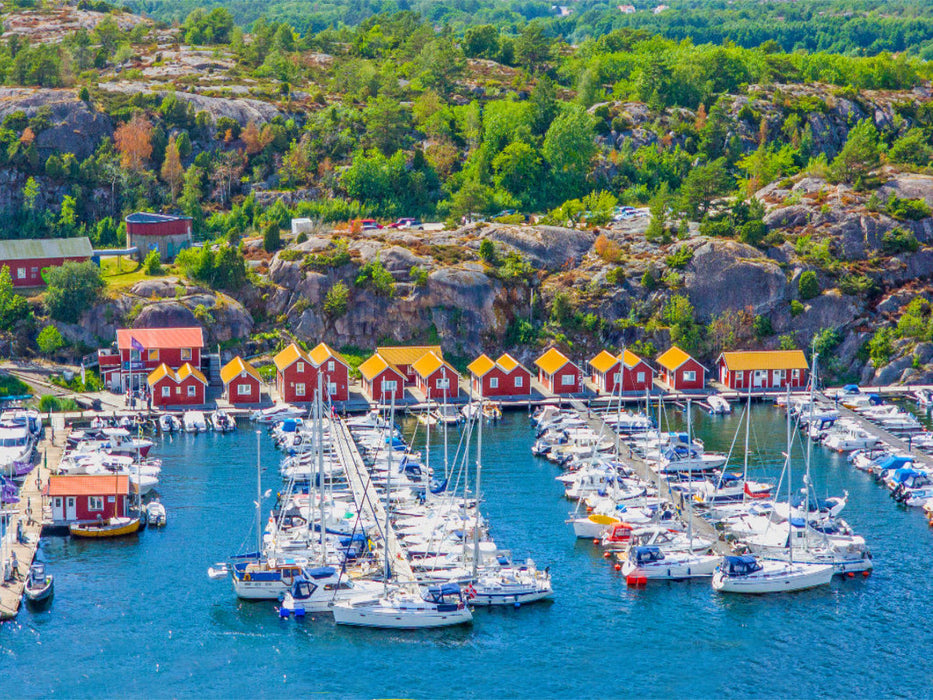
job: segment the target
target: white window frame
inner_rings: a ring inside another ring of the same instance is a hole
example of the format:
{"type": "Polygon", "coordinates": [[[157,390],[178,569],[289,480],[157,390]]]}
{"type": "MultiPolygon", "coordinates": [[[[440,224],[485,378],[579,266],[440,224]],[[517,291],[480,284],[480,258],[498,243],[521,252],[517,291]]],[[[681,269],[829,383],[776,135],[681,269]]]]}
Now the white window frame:
{"type": "Polygon", "coordinates": [[[336,382],[328,382],[327,387],[327,391],[329,396],[336,396],[338,387],[336,382]]]}
{"type": "Polygon", "coordinates": [[[334,371],[335,367],[335,363],[334,360],[329,360],[327,366],[327,371],[330,372],[334,371]]]}
{"type": "Polygon", "coordinates": [[[300,361],[296,363],[296,371],[299,373],[304,373],[305,369],[305,363],[300,361]]]}
{"type": "Polygon", "coordinates": [[[574,386],[576,382],[576,377],[571,374],[566,374],[561,376],[561,386],[574,386]]]}
{"type": "Polygon", "coordinates": [[[161,387],[161,396],[164,398],[170,398],[171,396],[171,387],[166,385],[161,387]]]}
{"type": "Polygon", "coordinates": [[[688,382],[694,382],[697,378],[697,374],[695,370],[686,370],[682,372],[683,381],[688,382]]]}
{"type": "Polygon", "coordinates": [[[306,385],[303,383],[294,384],[295,388],[295,395],[297,396],[304,397],[306,394],[306,385]]]}
{"type": "Polygon", "coordinates": [[[237,396],[252,396],[252,385],[249,383],[239,383],[237,386],[237,396]]]}
{"type": "Polygon", "coordinates": [[[641,371],[636,374],[636,382],[639,383],[646,381],[645,372],[641,371]]]}
{"type": "Polygon", "coordinates": [[[489,387],[492,389],[497,389],[499,385],[498,384],[498,377],[491,377],[489,381],[489,387]]]}
{"type": "Polygon", "coordinates": [[[180,348],[180,357],[183,362],[192,360],[192,348],[180,348]]]}
{"type": "Polygon", "coordinates": [[[745,383],[744,382],[744,371],[735,371],[735,380],[737,384],[745,383]]]}
{"type": "Polygon", "coordinates": [[[88,511],[104,511],[104,496],[88,496],[88,511]]]}
{"type": "Polygon", "coordinates": [[[800,376],[800,371],[799,369],[796,369],[792,370],[792,377],[794,381],[799,380],[800,376]]]}
{"type": "Polygon", "coordinates": [[[26,268],[24,267],[18,267],[17,270],[17,279],[26,279],[26,268]]]}
{"type": "Polygon", "coordinates": [[[513,386],[517,388],[519,387],[523,387],[524,386],[523,381],[523,377],[521,374],[517,374],[514,379],[514,383],[513,386]]]}
{"type": "Polygon", "coordinates": [[[383,395],[389,393],[393,393],[397,390],[398,384],[397,380],[384,380],[381,385],[383,395]]]}
{"type": "Polygon", "coordinates": [[[197,393],[197,386],[194,384],[189,384],[187,387],[187,396],[190,397],[195,397],[197,393]]]}
{"type": "Polygon", "coordinates": [[[450,378],[445,376],[437,379],[435,385],[438,390],[445,390],[450,388],[450,378]]]}

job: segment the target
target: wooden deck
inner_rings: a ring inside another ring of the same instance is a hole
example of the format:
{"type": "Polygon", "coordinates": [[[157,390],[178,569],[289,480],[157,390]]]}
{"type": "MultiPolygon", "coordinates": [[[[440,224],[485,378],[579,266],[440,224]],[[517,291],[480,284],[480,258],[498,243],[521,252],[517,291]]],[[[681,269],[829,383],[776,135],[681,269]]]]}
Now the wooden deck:
{"type": "MultiPolygon", "coordinates": [[[[840,402],[838,409],[840,416],[854,420],[869,434],[903,453],[910,453],[916,462],[928,468],[933,468],[933,458],[917,449],[911,449],[907,439],[898,437],[854,411],[845,407],[840,402]]],[[[829,405],[833,404],[832,399],[827,399],[829,405]]]]}

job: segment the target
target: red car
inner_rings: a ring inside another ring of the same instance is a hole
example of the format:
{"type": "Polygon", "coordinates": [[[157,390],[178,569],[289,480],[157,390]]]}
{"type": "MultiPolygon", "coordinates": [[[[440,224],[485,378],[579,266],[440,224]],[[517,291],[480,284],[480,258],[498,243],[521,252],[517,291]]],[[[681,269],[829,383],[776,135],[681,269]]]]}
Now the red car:
{"type": "Polygon", "coordinates": [[[363,231],[383,229],[383,226],[373,219],[359,219],[352,222],[354,228],[359,227],[359,229],[363,231]]]}

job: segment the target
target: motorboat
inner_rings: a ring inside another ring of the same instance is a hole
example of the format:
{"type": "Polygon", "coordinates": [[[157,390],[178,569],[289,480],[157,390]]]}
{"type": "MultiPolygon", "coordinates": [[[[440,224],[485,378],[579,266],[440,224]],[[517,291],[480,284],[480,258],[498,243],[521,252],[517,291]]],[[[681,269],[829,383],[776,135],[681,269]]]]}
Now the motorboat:
{"type": "Polygon", "coordinates": [[[208,568],[208,577],[213,580],[217,580],[225,578],[230,573],[230,568],[226,562],[219,562],[208,568]]]}
{"type": "Polygon", "coordinates": [[[52,599],[54,588],[54,580],[52,575],[46,573],[45,564],[41,562],[35,562],[31,565],[27,575],[24,588],[24,592],[27,602],[37,606],[48,602],[52,599]]]}
{"type": "Polygon", "coordinates": [[[433,410],[432,415],[438,424],[454,425],[458,424],[464,418],[456,406],[448,404],[443,404],[438,406],[433,410]]]}
{"type": "Polygon", "coordinates": [[[713,575],[712,586],[717,592],[760,594],[800,591],[828,584],[831,580],[834,573],[833,566],[829,565],[762,559],[752,555],[725,556],[713,575]]]}
{"type": "Polygon", "coordinates": [[[482,412],[483,416],[486,420],[495,422],[502,419],[502,412],[501,408],[497,403],[490,401],[484,401],[482,407],[482,412]]]}
{"type": "Polygon", "coordinates": [[[147,526],[164,527],[167,519],[166,512],[164,505],[157,500],[153,500],[146,505],[147,526]]]}
{"type": "Polygon", "coordinates": [[[378,597],[385,587],[381,582],[353,579],[333,566],[306,569],[301,577],[297,578],[282,599],[280,610],[299,616],[309,613],[330,611],[337,601],[370,600],[374,597],[378,597]]]}
{"type": "Polygon", "coordinates": [[[255,411],[250,414],[250,420],[256,422],[263,424],[271,425],[283,420],[300,418],[305,412],[301,409],[288,405],[277,405],[264,409],[255,411]]]}
{"type": "Polygon", "coordinates": [[[229,432],[236,429],[236,422],[229,414],[221,410],[213,412],[210,416],[210,424],[212,429],[216,432],[229,432]]]}
{"type": "Polygon", "coordinates": [[[744,479],[742,475],[729,472],[723,472],[718,476],[693,484],[690,490],[694,500],[698,505],[708,506],[717,504],[743,501],[747,498],[754,499],[766,499],[772,497],[773,484],[764,482],[757,482],[744,479]]]}
{"type": "Polygon", "coordinates": [[[290,590],[296,580],[305,576],[304,570],[308,563],[306,559],[259,559],[253,558],[233,562],[231,569],[233,588],[238,598],[256,600],[277,600],[290,590]]]}
{"type": "Polygon", "coordinates": [[[475,582],[467,586],[467,594],[470,604],[478,606],[494,606],[509,605],[516,606],[550,598],[553,592],[549,570],[540,571],[535,567],[534,562],[529,560],[525,565],[517,567],[511,564],[486,570],[479,573],[475,582]]]}
{"type": "Polygon", "coordinates": [[[177,417],[171,414],[165,413],[159,417],[158,421],[160,430],[164,433],[170,433],[179,431],[182,427],[181,423],[177,417]]]}
{"type": "Polygon", "coordinates": [[[208,427],[203,411],[190,410],[183,413],[183,421],[184,431],[188,433],[202,433],[207,431],[208,427]]]}
{"type": "Polygon", "coordinates": [[[707,399],[708,410],[711,415],[724,415],[729,414],[733,411],[731,405],[723,396],[716,394],[711,394],[707,399]]]}
{"type": "Polygon", "coordinates": [[[336,624],[389,629],[419,629],[445,627],[471,623],[473,618],[471,610],[464,601],[460,586],[454,582],[430,587],[421,595],[399,590],[383,597],[363,600],[336,601],[332,609],[336,624]]]}
{"type": "Polygon", "coordinates": [[[829,449],[839,452],[848,452],[854,450],[872,449],[878,445],[879,440],[864,430],[856,426],[849,426],[837,431],[830,431],[823,440],[822,444],[829,449]]]}
{"type": "Polygon", "coordinates": [[[69,524],[69,531],[72,536],[83,538],[112,538],[131,535],[136,533],[140,530],[141,524],[139,517],[113,517],[113,518],[91,521],[80,521],[69,524]]]}
{"type": "Polygon", "coordinates": [[[713,576],[722,558],[717,555],[684,551],[664,551],[656,546],[635,546],[630,549],[620,571],[630,585],[637,585],[649,579],[660,579],[675,580],[713,576]]]}
{"type": "Polygon", "coordinates": [[[919,407],[926,409],[933,407],[933,392],[929,389],[919,389],[907,395],[916,402],[919,407]]]}

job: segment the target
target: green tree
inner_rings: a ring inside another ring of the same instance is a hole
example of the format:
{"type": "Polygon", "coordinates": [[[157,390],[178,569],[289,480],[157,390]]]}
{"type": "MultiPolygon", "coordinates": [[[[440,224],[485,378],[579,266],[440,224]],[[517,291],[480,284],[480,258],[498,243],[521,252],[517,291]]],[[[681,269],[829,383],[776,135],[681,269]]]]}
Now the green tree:
{"type": "Polygon", "coordinates": [[[889,158],[892,162],[911,165],[919,167],[929,167],[933,162],[933,150],[923,130],[915,127],[911,129],[902,137],[896,140],[889,151],[889,158]]]}
{"type": "Polygon", "coordinates": [[[524,27],[515,42],[514,50],[516,63],[534,73],[544,68],[551,57],[552,41],[545,35],[543,23],[539,22],[531,22],[524,27]]]}
{"type": "Polygon", "coordinates": [[[893,330],[889,327],[880,327],[868,342],[869,356],[872,361],[875,368],[879,369],[887,365],[890,361],[894,354],[894,345],[895,335],[893,330]]]}
{"type": "Polygon", "coordinates": [[[850,131],[846,143],[831,164],[830,173],[833,179],[837,181],[850,183],[860,186],[863,182],[866,176],[880,164],[881,150],[879,143],[879,134],[872,120],[868,119],[863,119],[850,131]]]}
{"type": "Polygon", "coordinates": [[[713,161],[692,169],[687,176],[682,187],[681,194],[683,201],[683,208],[695,217],[705,215],[713,199],[723,195],[731,189],[730,179],[726,165],[726,159],[721,157],[713,161]]]}
{"type": "Polygon", "coordinates": [[[700,328],[696,321],[694,308],[686,296],[678,295],[672,295],[665,306],[663,312],[663,320],[668,324],[672,343],[679,346],[688,352],[695,352],[699,349],[700,341],[700,328]]]}
{"type": "Polygon", "coordinates": [[[407,145],[407,140],[411,125],[411,113],[396,100],[383,95],[370,100],[363,112],[368,144],[379,149],[384,155],[389,156],[407,145]]]}
{"type": "Polygon", "coordinates": [[[161,264],[161,257],[158,249],[154,249],[147,254],[143,262],[143,269],[145,274],[151,276],[161,275],[163,271],[161,264]]]}
{"type": "Polygon", "coordinates": [[[581,105],[573,105],[565,108],[561,114],[554,119],[545,136],[542,151],[555,176],[557,186],[565,196],[579,191],[590,170],[590,164],[596,153],[597,147],[594,138],[594,120],[581,105]]]}
{"type": "Polygon", "coordinates": [[[349,295],[349,289],[345,283],[341,281],[337,281],[328,291],[325,297],[323,308],[326,315],[334,319],[341,317],[346,313],[348,307],[349,295]]]}
{"type": "Polygon", "coordinates": [[[490,265],[496,265],[498,262],[498,258],[496,248],[494,243],[490,238],[485,238],[480,242],[479,251],[480,258],[490,265]]]}
{"type": "Polygon", "coordinates": [[[496,185],[504,190],[516,200],[521,207],[533,208],[540,192],[540,187],[542,172],[542,163],[535,149],[523,141],[517,141],[510,144],[493,159],[492,165],[496,185]]]}
{"type": "Polygon", "coordinates": [[[52,355],[64,346],[64,339],[56,326],[52,325],[47,325],[38,335],[36,340],[39,351],[46,355],[52,355]]]}
{"type": "Polygon", "coordinates": [[[47,287],[45,295],[45,304],[51,316],[57,320],[76,324],[83,313],[95,304],[105,284],[101,277],[100,269],[91,262],[66,262],[62,265],[50,268],[47,274],[47,287]]]}
{"type": "Polygon", "coordinates": [[[282,242],[280,230],[278,222],[273,221],[268,223],[264,229],[263,234],[263,249],[269,253],[273,253],[281,248],[282,242]]]}
{"type": "Polygon", "coordinates": [[[497,27],[491,24],[487,24],[468,28],[464,35],[463,48],[465,55],[471,58],[481,58],[495,60],[499,53],[499,31],[497,27]]]}
{"type": "Polygon", "coordinates": [[[815,271],[809,270],[803,272],[798,279],[798,290],[800,298],[804,300],[812,299],[820,295],[820,287],[817,276],[815,271]]]}
{"type": "Polygon", "coordinates": [[[649,203],[649,209],[650,221],[645,233],[645,239],[650,242],[662,242],[670,239],[667,230],[668,213],[669,205],[669,194],[667,182],[663,182],[649,203]]]}
{"type": "Polygon", "coordinates": [[[29,304],[23,296],[15,294],[9,267],[4,265],[0,271],[0,330],[11,331],[18,322],[29,318],[33,315],[29,304]]]}

